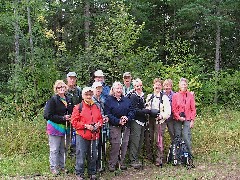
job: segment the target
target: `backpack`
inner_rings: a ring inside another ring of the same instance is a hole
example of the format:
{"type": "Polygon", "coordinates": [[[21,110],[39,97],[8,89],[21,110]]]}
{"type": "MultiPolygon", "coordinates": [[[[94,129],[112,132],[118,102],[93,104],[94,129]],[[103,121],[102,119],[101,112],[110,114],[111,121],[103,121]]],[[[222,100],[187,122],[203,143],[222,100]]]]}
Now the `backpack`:
{"type": "Polygon", "coordinates": [[[81,88],[79,86],[75,86],[77,87],[73,90],[75,91],[69,91],[65,94],[69,97],[68,98],[72,99],[73,104],[75,105],[81,102],[82,101],[81,88]]]}
{"type": "Polygon", "coordinates": [[[181,164],[187,167],[187,169],[194,168],[195,166],[193,164],[193,156],[188,152],[186,143],[185,143],[183,139],[179,137],[176,137],[173,141],[171,145],[170,146],[167,158],[167,163],[172,163],[172,165],[176,166],[181,164]]]}

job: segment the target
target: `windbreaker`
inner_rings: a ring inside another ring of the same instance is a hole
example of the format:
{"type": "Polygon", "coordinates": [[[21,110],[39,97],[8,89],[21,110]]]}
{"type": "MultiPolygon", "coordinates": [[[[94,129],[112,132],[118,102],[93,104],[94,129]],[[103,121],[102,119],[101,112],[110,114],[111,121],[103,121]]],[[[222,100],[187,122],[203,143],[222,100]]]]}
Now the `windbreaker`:
{"type": "Polygon", "coordinates": [[[174,117],[175,120],[179,120],[181,111],[182,112],[184,112],[186,116],[185,119],[188,120],[195,120],[196,113],[195,100],[193,93],[189,92],[190,91],[186,91],[184,92],[180,91],[176,93],[175,92],[172,98],[172,109],[174,117]]]}
{"type": "Polygon", "coordinates": [[[85,128],[85,125],[92,124],[97,124],[99,121],[102,127],[103,121],[100,109],[94,103],[90,105],[82,101],[82,106],[81,113],[79,110],[80,104],[76,105],[73,110],[73,112],[71,118],[71,122],[73,127],[76,131],[76,133],[86,140],[95,140],[99,138],[100,130],[99,128],[98,130],[93,132],[85,128]]]}

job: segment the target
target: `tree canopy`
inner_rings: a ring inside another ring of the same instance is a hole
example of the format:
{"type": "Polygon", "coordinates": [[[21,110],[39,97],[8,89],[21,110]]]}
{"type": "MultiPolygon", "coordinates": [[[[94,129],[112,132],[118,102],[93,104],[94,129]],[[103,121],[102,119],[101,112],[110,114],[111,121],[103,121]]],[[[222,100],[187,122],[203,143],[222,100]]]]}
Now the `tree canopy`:
{"type": "Polygon", "coordinates": [[[65,78],[68,71],[75,71],[79,74],[78,85],[83,86],[90,84],[92,73],[99,68],[106,73],[106,81],[110,85],[116,80],[121,80],[122,74],[126,71],[132,72],[133,76],[141,78],[144,84],[144,89],[148,92],[152,91],[152,80],[156,77],[173,79],[175,91],[180,77],[185,77],[189,79],[189,88],[194,91],[199,106],[216,102],[223,105],[228,104],[239,108],[240,75],[239,71],[240,49],[239,12],[240,4],[239,0],[230,0],[226,1],[218,0],[211,1],[207,0],[190,0],[186,1],[168,0],[142,0],[136,1],[122,0],[118,1],[104,0],[49,0],[45,1],[29,0],[19,0],[7,1],[1,0],[0,13],[0,57],[1,61],[0,72],[1,101],[2,107],[8,113],[30,117],[38,112],[52,94],[52,86],[55,80],[65,78]]]}

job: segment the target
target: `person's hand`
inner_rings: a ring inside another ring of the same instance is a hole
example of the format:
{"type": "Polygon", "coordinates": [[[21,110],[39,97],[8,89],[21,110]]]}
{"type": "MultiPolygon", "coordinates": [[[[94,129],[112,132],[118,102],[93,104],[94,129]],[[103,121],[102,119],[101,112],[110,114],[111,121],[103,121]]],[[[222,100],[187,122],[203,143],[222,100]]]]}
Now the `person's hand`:
{"type": "Polygon", "coordinates": [[[86,123],[85,128],[91,131],[94,129],[93,125],[89,124],[87,124],[86,123]]]}
{"type": "Polygon", "coordinates": [[[108,116],[104,115],[106,116],[103,116],[103,122],[106,123],[110,120],[109,119],[108,116]]]}
{"type": "Polygon", "coordinates": [[[118,124],[125,125],[127,123],[128,119],[126,116],[122,116],[120,119],[120,123],[118,124]]]}
{"type": "Polygon", "coordinates": [[[69,121],[71,117],[71,115],[65,115],[64,118],[66,121],[69,121]]]}
{"type": "Polygon", "coordinates": [[[94,125],[96,130],[97,129],[101,126],[100,122],[99,121],[98,123],[97,123],[94,125]]]}
{"type": "Polygon", "coordinates": [[[179,120],[181,121],[185,121],[185,117],[180,117],[179,120]]]}
{"type": "Polygon", "coordinates": [[[193,128],[194,126],[194,121],[192,119],[190,122],[190,128],[193,128]]]}
{"type": "Polygon", "coordinates": [[[164,119],[162,118],[164,117],[160,114],[157,114],[159,115],[155,118],[158,120],[164,119]]]}

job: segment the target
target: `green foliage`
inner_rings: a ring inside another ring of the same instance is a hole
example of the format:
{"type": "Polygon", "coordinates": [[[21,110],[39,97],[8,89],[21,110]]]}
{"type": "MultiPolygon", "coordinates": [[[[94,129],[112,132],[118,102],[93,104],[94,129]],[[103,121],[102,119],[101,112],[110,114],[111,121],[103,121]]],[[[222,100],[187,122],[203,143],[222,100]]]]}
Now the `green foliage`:
{"type": "Polygon", "coordinates": [[[204,81],[201,91],[203,95],[203,104],[209,104],[213,102],[214,95],[213,97],[213,95],[216,90],[218,91],[218,95],[219,103],[225,106],[231,106],[237,108],[239,108],[240,104],[240,98],[239,94],[240,82],[239,77],[240,79],[240,72],[238,71],[233,72],[221,71],[218,75],[217,85],[216,86],[216,81],[214,73],[213,74],[209,80],[204,81]]]}
{"type": "MultiPolygon", "coordinates": [[[[139,171],[133,171],[127,176],[139,177],[149,179],[177,179],[175,178],[188,179],[204,177],[208,179],[218,177],[215,171],[211,171],[216,168],[221,168],[220,165],[235,172],[239,163],[239,159],[234,157],[239,157],[240,141],[239,134],[240,112],[226,108],[211,106],[203,109],[196,119],[192,132],[194,157],[194,163],[197,167],[190,171],[183,167],[177,167],[170,165],[166,165],[161,170],[153,165],[146,163],[144,168],[139,175],[139,171]]],[[[45,177],[46,178],[52,178],[49,174],[49,165],[48,161],[49,151],[47,135],[45,134],[46,122],[40,114],[33,120],[21,120],[15,121],[14,116],[11,118],[6,118],[1,111],[0,118],[0,136],[1,140],[0,149],[0,176],[7,178],[11,176],[18,177],[25,175],[33,176],[37,174],[45,177]]],[[[117,172],[118,175],[106,172],[102,176],[103,179],[110,179],[114,177],[121,179],[121,176],[125,176],[124,172],[117,172]]],[[[74,177],[74,168],[75,162],[67,158],[67,167],[71,173],[67,175],[70,178],[74,177]]],[[[224,171],[223,174],[226,175],[230,172],[224,171]]],[[[165,148],[165,153],[167,153],[167,148],[165,148]]],[[[63,176],[59,176],[59,178],[64,178],[63,176]]],[[[165,135],[168,136],[167,132],[165,135]]]]}

